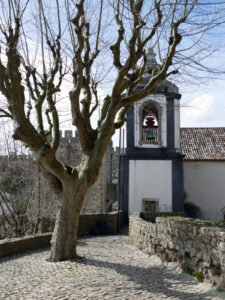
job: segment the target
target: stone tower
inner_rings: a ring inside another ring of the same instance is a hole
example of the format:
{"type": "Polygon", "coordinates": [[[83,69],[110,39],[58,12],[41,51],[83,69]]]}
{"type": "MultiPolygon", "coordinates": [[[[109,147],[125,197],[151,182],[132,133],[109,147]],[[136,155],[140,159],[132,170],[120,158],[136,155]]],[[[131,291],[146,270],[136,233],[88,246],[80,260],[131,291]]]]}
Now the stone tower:
{"type": "MultiPolygon", "coordinates": [[[[91,214],[102,213],[107,212],[111,210],[111,205],[117,201],[117,192],[118,168],[117,163],[119,155],[119,149],[114,149],[111,142],[110,143],[104,156],[100,173],[96,182],[88,191],[85,195],[84,202],[81,214],[91,214]]],[[[62,138],[62,132],[60,133],[61,137],[59,147],[57,151],[57,157],[64,163],[70,165],[78,165],[83,158],[81,149],[78,137],[75,131],[75,137],[72,130],[65,130],[65,134],[62,138]]]]}

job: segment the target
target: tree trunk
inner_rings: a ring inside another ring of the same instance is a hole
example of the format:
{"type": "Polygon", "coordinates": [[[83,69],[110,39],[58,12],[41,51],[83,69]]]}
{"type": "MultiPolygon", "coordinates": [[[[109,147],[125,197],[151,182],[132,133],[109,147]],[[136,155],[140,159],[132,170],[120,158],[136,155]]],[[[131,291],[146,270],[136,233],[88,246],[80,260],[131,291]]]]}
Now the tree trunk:
{"type": "MultiPolygon", "coordinates": [[[[98,155],[98,161],[95,156],[91,159],[87,159],[82,168],[76,174],[75,172],[71,175],[66,175],[61,181],[61,188],[60,192],[56,195],[59,201],[59,209],[57,214],[55,226],[51,242],[51,247],[50,258],[49,260],[53,262],[76,258],[77,256],[76,250],[77,242],[77,238],[79,223],[79,219],[84,200],[84,197],[88,189],[95,183],[97,179],[99,174],[103,156],[105,152],[103,152],[98,155]]],[[[54,190],[58,190],[56,187],[54,190]]]]}
{"type": "Polygon", "coordinates": [[[65,186],[62,193],[59,197],[60,203],[60,207],[57,216],[54,230],[53,235],[51,240],[51,244],[50,261],[54,262],[63,260],[68,259],[76,258],[77,255],[76,250],[77,241],[77,237],[79,222],[79,218],[84,198],[85,190],[86,190],[83,185],[82,189],[79,183],[75,183],[72,181],[65,186]]]}

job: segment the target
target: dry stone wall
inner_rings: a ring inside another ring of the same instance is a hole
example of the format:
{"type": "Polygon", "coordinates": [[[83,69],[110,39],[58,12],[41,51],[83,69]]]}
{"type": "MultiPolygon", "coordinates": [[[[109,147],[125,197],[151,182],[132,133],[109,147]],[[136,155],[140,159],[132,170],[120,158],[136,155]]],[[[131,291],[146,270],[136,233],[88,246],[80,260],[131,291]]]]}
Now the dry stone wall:
{"type": "Polygon", "coordinates": [[[205,226],[206,222],[200,220],[181,217],[160,217],[156,218],[156,223],[147,222],[139,217],[139,214],[135,214],[130,217],[129,224],[129,241],[144,252],[151,255],[155,254],[161,257],[162,260],[176,262],[185,270],[186,269],[192,270],[202,275],[204,280],[209,282],[213,285],[222,290],[225,290],[225,228],[221,227],[217,227],[205,226]]]}

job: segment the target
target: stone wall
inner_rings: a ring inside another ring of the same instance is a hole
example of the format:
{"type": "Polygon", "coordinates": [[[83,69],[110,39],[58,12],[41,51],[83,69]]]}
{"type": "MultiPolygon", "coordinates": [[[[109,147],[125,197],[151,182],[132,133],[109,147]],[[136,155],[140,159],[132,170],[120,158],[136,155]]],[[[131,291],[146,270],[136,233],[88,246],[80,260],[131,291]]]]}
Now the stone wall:
{"type": "MultiPolygon", "coordinates": [[[[121,211],[117,212],[104,213],[96,214],[81,214],[80,217],[79,224],[78,235],[89,235],[92,227],[96,226],[97,222],[99,221],[103,221],[107,223],[109,227],[109,234],[116,234],[122,226],[123,224],[123,213],[124,212],[121,211]]],[[[52,218],[48,218],[46,217],[41,219],[40,226],[40,232],[43,233],[49,232],[53,232],[55,220],[52,218]]]]}
{"type": "MultiPolygon", "coordinates": [[[[40,222],[41,228],[41,233],[34,235],[30,235],[18,238],[12,238],[0,240],[0,257],[14,255],[12,254],[20,253],[26,251],[50,246],[50,241],[52,236],[52,232],[54,228],[54,220],[49,218],[45,218],[40,222]]],[[[105,214],[98,214],[80,215],[80,221],[79,226],[78,235],[89,235],[91,228],[95,226],[98,221],[104,221],[108,224],[109,228],[108,234],[116,234],[123,225],[123,215],[122,210],[118,212],[113,212],[105,214]]]]}
{"type": "MultiPolygon", "coordinates": [[[[117,169],[111,167],[113,167],[112,163],[117,155],[118,149],[113,150],[112,143],[108,147],[103,159],[102,165],[99,176],[95,184],[90,188],[85,196],[82,212],[84,214],[102,213],[108,211],[108,207],[107,203],[113,199],[114,195],[111,195],[112,186],[114,185],[113,180],[112,174],[117,173],[117,179],[118,175],[117,169]]],[[[63,137],[61,132],[60,144],[57,152],[57,156],[59,160],[69,165],[79,165],[83,158],[82,153],[80,147],[79,140],[76,134],[70,130],[66,130],[63,137]]]]}
{"type": "Polygon", "coordinates": [[[108,224],[109,228],[109,234],[116,234],[122,226],[122,211],[118,212],[114,212],[102,214],[91,214],[81,215],[80,217],[80,221],[79,226],[78,235],[89,235],[90,233],[91,228],[95,226],[96,225],[98,221],[104,221],[108,224]]]}
{"type": "Polygon", "coordinates": [[[20,238],[5,239],[0,241],[0,257],[7,256],[26,251],[50,246],[50,242],[52,235],[51,233],[47,233],[43,234],[39,234],[34,236],[27,236],[20,238]]]}
{"type": "Polygon", "coordinates": [[[130,217],[129,224],[129,241],[147,254],[155,254],[161,257],[162,260],[176,262],[184,269],[192,270],[202,275],[204,280],[209,282],[213,285],[220,289],[225,290],[225,227],[215,227],[207,226],[207,222],[199,220],[181,217],[160,217],[156,218],[156,223],[151,223],[139,218],[139,214],[135,214],[130,217]]]}

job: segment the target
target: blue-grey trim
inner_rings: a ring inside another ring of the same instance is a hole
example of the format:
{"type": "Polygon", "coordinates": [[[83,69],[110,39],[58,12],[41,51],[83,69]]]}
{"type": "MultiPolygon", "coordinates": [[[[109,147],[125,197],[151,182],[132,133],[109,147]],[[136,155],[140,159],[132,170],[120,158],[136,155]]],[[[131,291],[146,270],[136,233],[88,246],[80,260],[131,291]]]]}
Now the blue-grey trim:
{"type": "Polygon", "coordinates": [[[167,147],[170,148],[174,148],[175,146],[175,133],[174,110],[174,98],[172,97],[167,97],[167,147]]]}
{"type": "Polygon", "coordinates": [[[154,148],[142,148],[134,147],[132,148],[127,148],[125,152],[125,156],[131,159],[168,159],[177,158],[181,158],[185,157],[179,152],[175,152],[177,151],[173,148],[171,149],[166,147],[154,148]]]}
{"type": "Polygon", "coordinates": [[[161,87],[157,88],[154,92],[154,94],[161,94],[167,97],[168,98],[174,98],[178,100],[180,100],[182,96],[181,94],[177,93],[167,92],[166,90],[168,89],[164,88],[159,88],[161,87]]]}
{"type": "Polygon", "coordinates": [[[123,165],[121,169],[121,172],[123,172],[123,176],[122,181],[123,179],[122,188],[122,202],[123,220],[124,224],[128,224],[129,219],[128,216],[128,212],[129,206],[128,208],[129,202],[129,159],[125,157],[123,159],[123,165]]]}
{"type": "Polygon", "coordinates": [[[169,97],[179,100],[181,99],[182,95],[178,93],[166,93],[168,92],[164,93],[164,95],[168,98],[169,97]]]}
{"type": "MultiPolygon", "coordinates": [[[[168,90],[166,87],[158,86],[153,93],[154,94],[161,94],[167,97],[172,97],[178,100],[180,100],[182,96],[181,94],[174,92],[170,92],[166,91],[168,90]]],[[[138,91],[138,92],[144,88],[142,87],[138,88],[135,90],[138,91]]]]}
{"type": "Polygon", "coordinates": [[[183,162],[182,158],[172,159],[172,208],[173,212],[183,212],[184,210],[184,201],[185,197],[184,186],[184,181],[183,166],[183,162]]]}
{"type": "Polygon", "coordinates": [[[127,143],[127,147],[129,148],[134,147],[134,105],[131,105],[131,106],[127,114],[126,119],[126,131],[127,143]]]}

